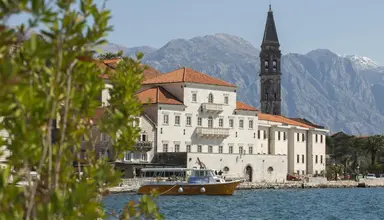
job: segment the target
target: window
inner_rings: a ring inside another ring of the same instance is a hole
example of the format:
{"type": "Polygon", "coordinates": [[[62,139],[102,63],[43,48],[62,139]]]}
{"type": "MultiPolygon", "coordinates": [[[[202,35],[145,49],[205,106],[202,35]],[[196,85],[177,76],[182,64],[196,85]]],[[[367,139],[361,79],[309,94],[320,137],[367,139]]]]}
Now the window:
{"type": "Polygon", "coordinates": [[[300,135],[301,134],[297,133],[297,142],[301,141],[300,140],[300,135]]]}
{"type": "Polygon", "coordinates": [[[180,152],[180,145],[179,144],[175,144],[175,150],[174,148],[175,152],[180,152]]]}
{"type": "Polygon", "coordinates": [[[321,155],[320,158],[320,162],[322,165],[323,161],[323,155],[321,155]]]}
{"type": "Polygon", "coordinates": [[[300,155],[297,154],[297,163],[300,163],[300,155]]]}
{"type": "Polygon", "coordinates": [[[286,140],[286,132],[283,132],[283,140],[286,140]]]}
{"type": "Polygon", "coordinates": [[[301,171],[297,170],[297,174],[300,174],[300,172],[301,171]]]}
{"type": "Polygon", "coordinates": [[[192,102],[197,102],[197,95],[198,94],[194,93],[192,95],[192,102]]]}
{"type": "Polygon", "coordinates": [[[127,152],[125,155],[125,160],[126,160],[130,161],[132,158],[132,156],[130,152],[127,152]]]}
{"type": "Polygon", "coordinates": [[[175,125],[180,125],[180,116],[175,116],[175,125]]]}
{"type": "Polygon", "coordinates": [[[241,119],[239,121],[239,128],[243,128],[244,126],[244,121],[245,120],[241,119]]]}
{"type": "Polygon", "coordinates": [[[302,140],[304,143],[305,139],[305,135],[306,134],[302,133],[302,140]]]}
{"type": "Polygon", "coordinates": [[[318,135],[316,133],[315,137],[315,141],[317,144],[318,140],[318,135]]]}
{"type": "Polygon", "coordinates": [[[273,60],[273,71],[276,71],[277,67],[277,61],[275,60],[273,60]]]}
{"type": "Polygon", "coordinates": [[[106,140],[106,135],[104,133],[100,133],[100,140],[101,142],[105,142],[106,140]]]}
{"type": "Polygon", "coordinates": [[[232,128],[234,127],[234,124],[233,121],[234,123],[233,119],[229,119],[229,127],[232,128]]]}
{"type": "Polygon", "coordinates": [[[202,126],[202,118],[198,117],[198,126],[202,126]]]}
{"type": "Polygon", "coordinates": [[[253,147],[251,146],[249,146],[249,154],[253,154],[253,147]]]}
{"type": "Polygon", "coordinates": [[[226,96],[224,98],[224,103],[227,104],[229,103],[229,98],[230,97],[226,96]]]}
{"type": "Polygon", "coordinates": [[[140,156],[142,156],[141,160],[142,158],[142,161],[147,161],[148,159],[147,160],[147,155],[148,154],[144,153],[140,156]]]}
{"type": "Polygon", "coordinates": [[[208,153],[213,153],[213,147],[212,146],[208,146],[208,153]]]}
{"type": "Polygon", "coordinates": [[[163,152],[168,152],[168,144],[163,144],[163,152]]]}
{"type": "Polygon", "coordinates": [[[167,125],[169,121],[169,116],[168,115],[164,115],[163,118],[163,124],[166,124],[167,125]]]}
{"type": "Polygon", "coordinates": [[[223,146],[219,146],[219,153],[223,153],[223,146]]]}
{"type": "Polygon", "coordinates": [[[210,93],[208,97],[208,103],[213,103],[214,102],[214,98],[212,93],[210,93]]]}
{"type": "Polygon", "coordinates": [[[187,116],[186,119],[186,124],[187,126],[191,126],[191,116],[187,116]]]}
{"type": "Polygon", "coordinates": [[[223,127],[223,119],[221,117],[219,120],[219,127],[223,127]]]}
{"type": "Polygon", "coordinates": [[[142,134],[141,137],[141,141],[147,141],[147,135],[146,134],[142,134]]]}
{"type": "Polygon", "coordinates": [[[185,135],[185,129],[183,129],[183,135],[185,135]]]}
{"type": "Polygon", "coordinates": [[[306,156],[302,155],[302,163],[305,163],[305,157],[306,156]]]}
{"type": "Polygon", "coordinates": [[[163,132],[163,128],[161,128],[160,131],[161,135],[163,132]]]}
{"type": "Polygon", "coordinates": [[[302,175],[305,175],[305,171],[303,169],[302,171],[302,175]]]}
{"type": "Polygon", "coordinates": [[[255,139],[256,137],[256,133],[255,132],[253,136],[254,136],[255,139]]]}
{"type": "Polygon", "coordinates": [[[258,130],[258,139],[260,139],[260,130],[258,130]]]}
{"type": "Polygon", "coordinates": [[[239,146],[239,154],[243,154],[243,146],[239,146]]]}
{"type": "Polygon", "coordinates": [[[268,69],[269,67],[269,61],[267,60],[264,61],[265,69],[268,69]]]}
{"type": "Polygon", "coordinates": [[[235,136],[236,138],[238,133],[236,131],[235,136]]]}
{"type": "Polygon", "coordinates": [[[320,135],[320,142],[323,143],[323,135],[320,135]]]}
{"type": "Polygon", "coordinates": [[[202,146],[200,145],[198,145],[198,152],[202,152],[202,146]]]}
{"type": "Polygon", "coordinates": [[[249,120],[249,129],[253,129],[253,120],[249,120]]]}
{"type": "Polygon", "coordinates": [[[317,165],[318,161],[318,155],[315,155],[315,162],[317,165]]]}
{"type": "Polygon", "coordinates": [[[263,136],[264,140],[267,139],[267,134],[266,130],[263,130],[263,134],[264,138],[263,136]]]}
{"type": "Polygon", "coordinates": [[[278,133],[278,140],[280,140],[281,139],[280,135],[280,131],[276,132],[278,133]]]}
{"type": "Polygon", "coordinates": [[[187,152],[191,152],[191,145],[188,145],[186,146],[187,152]]]}
{"type": "Polygon", "coordinates": [[[229,146],[229,153],[232,154],[233,152],[233,146],[229,146]]]}
{"type": "Polygon", "coordinates": [[[208,127],[211,128],[213,127],[213,118],[210,116],[209,115],[208,122],[208,127]]]}

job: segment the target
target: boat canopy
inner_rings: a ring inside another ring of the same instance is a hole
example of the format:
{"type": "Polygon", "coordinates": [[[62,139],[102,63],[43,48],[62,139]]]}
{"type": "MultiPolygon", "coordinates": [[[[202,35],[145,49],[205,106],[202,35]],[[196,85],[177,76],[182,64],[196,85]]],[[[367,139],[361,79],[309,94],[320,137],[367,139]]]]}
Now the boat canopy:
{"type": "Polygon", "coordinates": [[[196,170],[203,171],[214,171],[211,169],[199,169],[183,168],[143,168],[142,167],[141,172],[167,172],[165,171],[172,172],[180,172],[196,170]]]}
{"type": "Polygon", "coordinates": [[[143,168],[142,167],[141,172],[168,172],[166,171],[171,172],[180,172],[189,171],[193,169],[183,168],[143,168]]]}

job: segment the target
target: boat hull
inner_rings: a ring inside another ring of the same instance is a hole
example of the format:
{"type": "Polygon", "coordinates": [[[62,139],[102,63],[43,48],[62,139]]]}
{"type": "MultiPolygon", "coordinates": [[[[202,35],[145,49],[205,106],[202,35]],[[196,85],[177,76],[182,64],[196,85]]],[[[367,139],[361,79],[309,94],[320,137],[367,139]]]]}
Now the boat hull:
{"type": "Polygon", "coordinates": [[[236,188],[240,183],[240,181],[234,181],[232,182],[219,183],[203,184],[196,184],[180,183],[158,184],[149,184],[141,186],[138,191],[138,194],[151,194],[153,191],[161,195],[232,195],[236,188]]]}

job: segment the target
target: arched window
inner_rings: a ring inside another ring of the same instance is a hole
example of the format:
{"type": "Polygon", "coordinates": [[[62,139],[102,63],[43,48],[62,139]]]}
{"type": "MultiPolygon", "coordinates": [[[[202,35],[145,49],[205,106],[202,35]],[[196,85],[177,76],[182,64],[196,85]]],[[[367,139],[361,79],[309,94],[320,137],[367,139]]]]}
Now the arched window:
{"type": "Polygon", "coordinates": [[[214,99],[213,95],[214,94],[210,93],[208,99],[208,103],[213,103],[214,99]]]}
{"type": "Polygon", "coordinates": [[[269,61],[267,60],[265,60],[264,65],[266,70],[269,69],[269,61]]]}
{"type": "Polygon", "coordinates": [[[277,69],[277,61],[275,60],[273,60],[273,71],[276,71],[277,69]]]}
{"type": "Polygon", "coordinates": [[[213,127],[213,118],[210,116],[209,115],[208,122],[208,127],[211,128],[213,127]]]}

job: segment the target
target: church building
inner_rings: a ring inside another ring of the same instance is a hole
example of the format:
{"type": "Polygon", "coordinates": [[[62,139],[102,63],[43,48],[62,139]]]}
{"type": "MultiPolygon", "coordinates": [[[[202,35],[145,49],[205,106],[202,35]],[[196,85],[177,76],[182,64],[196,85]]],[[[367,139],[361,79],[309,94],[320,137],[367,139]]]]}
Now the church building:
{"type": "MultiPolygon", "coordinates": [[[[239,101],[237,95],[237,86],[189,68],[183,67],[164,74],[152,74],[144,73],[144,80],[141,88],[137,93],[138,99],[143,103],[144,111],[138,124],[142,131],[139,139],[133,151],[126,153],[120,164],[133,164],[137,167],[155,166],[159,164],[170,164],[181,167],[194,168],[206,168],[220,170],[229,178],[242,178],[252,182],[281,182],[286,181],[288,175],[319,175],[325,173],[325,138],[328,130],[306,121],[281,115],[281,52],[273,13],[270,6],[267,16],[263,39],[261,43],[260,62],[260,110],[239,101]]],[[[107,90],[103,96],[103,104],[108,105],[107,90]]],[[[107,87],[113,88],[113,84],[107,87]]]]}

